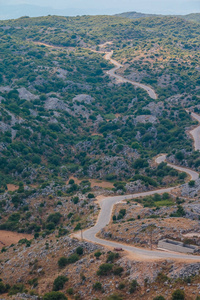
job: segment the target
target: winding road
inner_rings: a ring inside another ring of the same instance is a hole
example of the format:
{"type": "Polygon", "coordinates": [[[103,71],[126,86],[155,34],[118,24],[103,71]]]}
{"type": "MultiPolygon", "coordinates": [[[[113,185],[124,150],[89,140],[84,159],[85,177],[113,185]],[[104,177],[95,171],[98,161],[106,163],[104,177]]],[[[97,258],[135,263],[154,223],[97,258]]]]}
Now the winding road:
{"type": "MultiPolygon", "coordinates": [[[[156,259],[172,259],[200,261],[200,256],[189,255],[185,254],[169,252],[165,252],[156,250],[150,250],[136,247],[118,242],[107,240],[102,239],[96,236],[110,221],[114,205],[124,200],[132,199],[152,195],[156,193],[158,194],[162,194],[166,192],[171,193],[174,187],[158,189],[157,190],[144,192],[135,194],[118,196],[108,197],[103,198],[99,203],[101,208],[96,225],[88,229],[83,232],[83,238],[90,242],[99,244],[103,246],[115,248],[120,247],[132,254],[136,257],[139,257],[145,260],[156,259]]],[[[114,77],[121,82],[127,82],[144,89],[149,95],[153,99],[157,99],[157,95],[153,89],[147,86],[127,79],[115,73],[122,65],[116,61],[111,58],[113,53],[113,51],[109,52],[106,52],[105,59],[109,60],[116,67],[106,72],[111,76],[114,77]]],[[[179,171],[185,172],[190,176],[191,180],[195,180],[199,177],[199,173],[187,168],[182,167],[168,163],[168,165],[179,171]]],[[[194,144],[195,150],[200,150],[200,126],[197,126],[196,128],[190,131],[190,133],[194,140],[194,144]]],[[[162,154],[155,159],[156,163],[160,163],[166,161],[166,155],[162,154]]],[[[191,116],[200,123],[200,116],[192,112],[191,116]]],[[[81,232],[77,232],[79,233],[72,235],[75,237],[81,239],[81,232]]]]}
{"type": "Polygon", "coordinates": [[[129,83],[137,87],[144,89],[149,95],[152,99],[156,100],[157,98],[157,96],[154,90],[150,87],[146,85],[130,80],[123,77],[117,74],[116,75],[116,71],[123,67],[120,63],[115,60],[111,58],[113,54],[113,51],[109,52],[108,51],[105,55],[105,59],[110,61],[111,63],[115,65],[115,68],[112,69],[106,72],[109,76],[114,77],[116,78],[119,83],[129,83]]]}
{"type": "MultiPolygon", "coordinates": [[[[197,127],[190,131],[191,136],[192,135],[194,142],[194,146],[195,150],[200,150],[200,126],[197,126],[197,127]]],[[[196,120],[200,123],[200,116],[195,113],[192,112],[191,114],[192,118],[196,120]]]]}

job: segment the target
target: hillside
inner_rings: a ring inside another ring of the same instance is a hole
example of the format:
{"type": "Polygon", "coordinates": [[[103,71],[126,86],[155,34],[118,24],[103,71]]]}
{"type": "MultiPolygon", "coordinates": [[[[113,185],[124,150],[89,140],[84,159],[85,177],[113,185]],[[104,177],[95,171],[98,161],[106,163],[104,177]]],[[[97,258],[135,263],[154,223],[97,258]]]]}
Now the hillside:
{"type": "Polygon", "coordinates": [[[156,249],[159,239],[170,238],[200,245],[198,224],[199,216],[199,183],[189,178],[185,172],[176,170],[165,162],[156,165],[155,157],[166,152],[168,162],[200,172],[200,151],[195,151],[190,130],[198,124],[191,116],[191,112],[199,113],[200,82],[199,75],[200,24],[175,17],[154,16],[132,20],[115,16],[84,16],[70,17],[49,16],[34,18],[24,17],[14,20],[0,21],[0,219],[1,271],[0,292],[7,299],[19,292],[18,299],[25,299],[26,295],[51,299],[51,295],[43,296],[47,292],[64,292],[65,296],[57,294],[59,299],[94,299],[93,294],[100,299],[131,299],[133,293],[137,299],[152,299],[163,292],[166,299],[171,299],[172,292],[184,284],[186,296],[191,298],[191,289],[200,279],[194,276],[200,269],[199,263],[176,262],[176,275],[170,271],[174,264],[169,260],[154,263],[128,257],[126,252],[109,255],[108,249],[75,239],[70,235],[94,225],[98,217],[102,197],[132,194],[179,186],[172,194],[166,193],[129,202],[115,206],[111,221],[100,234],[105,239],[122,240],[140,247],[148,248],[150,244],[146,241],[148,224],[155,224],[157,236],[151,242],[156,249]],[[193,286],[188,287],[184,277],[190,278],[193,286]],[[138,234],[130,240],[131,227],[138,234]],[[183,236],[193,231],[195,236],[188,239],[183,236]],[[58,279],[58,289],[53,282],[59,276],[65,276],[58,279]],[[148,278],[144,278],[143,267],[147,270],[148,278]],[[152,98],[149,88],[157,96],[152,98]],[[168,289],[173,281],[173,291],[168,289]],[[111,266],[100,266],[107,263],[111,266]],[[176,223],[176,229],[171,226],[176,223]],[[158,285],[160,275],[162,279],[158,285]]]}
{"type": "MultiPolygon", "coordinates": [[[[135,19],[143,18],[158,17],[166,17],[165,15],[161,15],[149,14],[134,12],[126,12],[124,13],[123,13],[115,15],[115,16],[124,18],[135,19]]],[[[176,17],[181,18],[186,20],[195,22],[199,23],[200,21],[200,13],[191,13],[193,14],[183,15],[178,15],[173,17],[176,17]]]]}
{"type": "Polygon", "coordinates": [[[150,17],[156,17],[161,15],[152,14],[148,14],[137,12],[123,12],[125,13],[116,14],[115,16],[126,18],[133,19],[145,18],[150,17]]]}
{"type": "Polygon", "coordinates": [[[199,23],[200,23],[200,13],[196,13],[196,15],[194,12],[193,14],[189,14],[182,17],[187,20],[192,21],[199,23]]]}

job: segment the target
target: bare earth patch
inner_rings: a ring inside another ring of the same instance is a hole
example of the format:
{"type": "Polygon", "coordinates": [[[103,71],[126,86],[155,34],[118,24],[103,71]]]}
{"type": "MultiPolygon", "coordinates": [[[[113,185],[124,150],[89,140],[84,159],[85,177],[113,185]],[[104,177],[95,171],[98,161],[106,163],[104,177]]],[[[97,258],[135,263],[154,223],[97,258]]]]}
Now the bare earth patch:
{"type": "MultiPolygon", "coordinates": [[[[94,179],[88,179],[88,180],[91,184],[91,186],[92,188],[96,186],[104,188],[114,188],[114,186],[111,182],[98,180],[94,179]]],[[[76,184],[80,184],[81,180],[80,180],[77,178],[73,176],[72,175],[69,179],[69,180],[72,179],[73,179],[76,184]]]]}
{"type": "Polygon", "coordinates": [[[7,187],[8,191],[14,191],[18,190],[19,187],[13,184],[7,184],[7,187]]]}
{"type": "Polygon", "coordinates": [[[94,179],[90,179],[91,187],[98,186],[104,188],[114,188],[113,184],[109,182],[105,181],[96,180],[94,179]]]}
{"type": "Polygon", "coordinates": [[[25,239],[29,240],[33,239],[33,235],[29,234],[19,233],[8,231],[0,230],[0,249],[4,247],[5,246],[11,246],[9,245],[18,243],[18,241],[24,238],[27,238],[25,239]]]}

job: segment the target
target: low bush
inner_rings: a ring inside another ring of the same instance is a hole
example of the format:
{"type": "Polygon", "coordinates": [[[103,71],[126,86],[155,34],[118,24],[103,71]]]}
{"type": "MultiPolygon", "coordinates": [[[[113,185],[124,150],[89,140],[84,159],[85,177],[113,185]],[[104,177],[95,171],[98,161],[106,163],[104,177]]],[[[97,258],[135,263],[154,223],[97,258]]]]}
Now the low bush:
{"type": "Polygon", "coordinates": [[[95,282],[97,283],[93,284],[93,289],[98,290],[102,290],[102,284],[99,282],[95,282]]]}
{"type": "Polygon", "coordinates": [[[108,263],[104,263],[106,264],[103,264],[99,266],[99,270],[97,271],[97,275],[101,276],[105,276],[111,274],[113,267],[113,265],[108,263]]]}
{"type": "Polygon", "coordinates": [[[132,293],[136,292],[137,289],[139,285],[138,286],[137,280],[132,280],[131,284],[130,282],[130,287],[129,292],[132,293]]]}
{"type": "Polygon", "coordinates": [[[51,291],[53,292],[46,293],[43,298],[43,300],[67,300],[67,298],[63,293],[55,291],[51,291]]]}
{"type": "Polygon", "coordinates": [[[185,294],[183,290],[178,290],[180,289],[176,290],[172,293],[172,300],[184,300],[185,298],[185,294]]]}
{"type": "Polygon", "coordinates": [[[94,255],[97,259],[102,255],[102,254],[99,250],[95,252],[94,255]]]}
{"type": "Polygon", "coordinates": [[[82,255],[83,253],[83,248],[82,247],[78,247],[76,250],[76,252],[78,255],[82,255]]]}
{"type": "Polygon", "coordinates": [[[73,295],[74,293],[74,292],[73,288],[69,288],[68,290],[67,288],[67,292],[69,295],[73,295]]]}
{"type": "Polygon", "coordinates": [[[110,252],[107,257],[107,261],[105,262],[110,263],[114,262],[114,260],[119,258],[119,253],[110,252]]]}
{"type": "Polygon", "coordinates": [[[74,254],[70,255],[70,256],[66,258],[67,257],[61,257],[58,261],[58,265],[60,268],[64,268],[66,265],[74,263],[79,260],[79,255],[77,254],[74,254]]]}
{"type": "Polygon", "coordinates": [[[114,266],[113,273],[115,275],[119,275],[120,276],[124,270],[122,267],[118,266],[116,266],[115,268],[114,266]]]}
{"type": "Polygon", "coordinates": [[[63,275],[59,276],[54,280],[53,287],[53,291],[58,291],[62,289],[63,289],[64,285],[68,280],[69,279],[65,276],[61,276],[63,275]]]}
{"type": "Polygon", "coordinates": [[[23,293],[24,291],[24,285],[22,284],[16,284],[12,286],[9,291],[9,295],[15,295],[19,293],[23,293]]]}

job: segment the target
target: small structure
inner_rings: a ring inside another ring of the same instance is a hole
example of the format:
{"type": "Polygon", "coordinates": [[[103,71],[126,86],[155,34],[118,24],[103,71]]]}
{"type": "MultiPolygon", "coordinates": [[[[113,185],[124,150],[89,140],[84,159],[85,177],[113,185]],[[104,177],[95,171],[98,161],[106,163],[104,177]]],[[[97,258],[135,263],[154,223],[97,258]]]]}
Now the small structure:
{"type": "Polygon", "coordinates": [[[163,239],[158,242],[158,247],[159,249],[163,249],[176,252],[187,253],[191,253],[191,254],[195,253],[199,251],[199,247],[194,245],[188,244],[184,244],[184,243],[173,240],[167,239],[163,239]]]}

